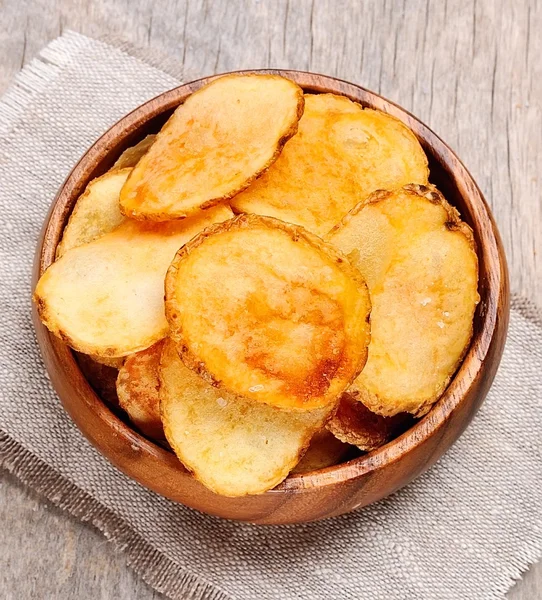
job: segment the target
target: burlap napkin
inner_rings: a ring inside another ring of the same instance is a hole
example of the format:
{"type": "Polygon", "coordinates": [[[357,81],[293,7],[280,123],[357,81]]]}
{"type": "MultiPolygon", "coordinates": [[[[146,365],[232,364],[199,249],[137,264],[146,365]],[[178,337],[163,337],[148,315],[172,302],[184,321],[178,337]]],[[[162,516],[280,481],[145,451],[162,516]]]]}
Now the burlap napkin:
{"type": "Polygon", "coordinates": [[[387,500],[353,514],[319,523],[298,526],[256,527],[208,517],[158,497],[122,475],[89,445],[65,414],[47,379],[36,344],[30,318],[30,272],[35,243],[48,207],[62,181],[85,149],[118,118],[149,98],[179,83],[174,77],[123,50],[69,32],[49,45],[36,60],[23,70],[0,104],[0,273],[2,280],[0,288],[0,439],[2,464],[59,506],[99,527],[110,540],[124,548],[131,564],[154,588],[178,599],[392,599],[500,599],[523,571],[542,554],[542,332],[540,319],[527,301],[515,298],[508,343],[499,374],[483,408],[460,440],[432,470],[387,500]]]}

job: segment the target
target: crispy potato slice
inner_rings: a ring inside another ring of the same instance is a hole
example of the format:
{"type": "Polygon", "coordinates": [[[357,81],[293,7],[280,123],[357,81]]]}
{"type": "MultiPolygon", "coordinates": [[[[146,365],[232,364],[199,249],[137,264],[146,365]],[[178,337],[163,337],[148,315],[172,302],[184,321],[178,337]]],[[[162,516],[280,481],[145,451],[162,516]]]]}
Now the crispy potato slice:
{"type": "Polygon", "coordinates": [[[253,215],[242,215],[207,230],[179,251],[168,271],[166,279],[166,313],[172,336],[185,363],[209,381],[239,395],[288,409],[311,409],[333,403],[363,368],[370,335],[370,302],[366,286],[359,274],[336,249],[299,227],[270,218],[253,215]]]}
{"type": "Polygon", "coordinates": [[[360,270],[368,283],[373,307],[371,318],[372,336],[367,364],[351,389],[358,392],[360,400],[372,411],[385,416],[408,412],[419,416],[425,414],[444,391],[462,359],[471,339],[474,313],[479,297],[477,291],[478,263],[472,230],[460,220],[459,214],[433,186],[410,185],[394,191],[374,193],[367,201],[356,206],[330,234],[327,239],[338,246],[360,270]]]}
{"type": "Polygon", "coordinates": [[[145,349],[166,335],[168,328],[164,313],[164,279],[167,269],[177,250],[208,225],[228,219],[232,216],[230,208],[221,205],[183,222],[157,223],[142,223],[128,219],[113,231],[88,244],[72,249],[49,267],[40,279],[35,289],[34,298],[42,321],[52,333],[60,337],[71,347],[81,352],[106,357],[124,356],[145,349]]]}
{"type": "Polygon", "coordinates": [[[116,383],[116,388],[119,404],[126,412],[133,423],[142,433],[155,440],[164,440],[164,433],[160,413],[160,402],[159,389],[160,385],[159,374],[160,359],[164,343],[163,339],[147,349],[126,357],[124,364],[119,371],[116,383]]]}
{"type": "Polygon", "coordinates": [[[56,250],[57,259],[71,249],[90,242],[113,230],[123,222],[126,218],[120,213],[119,198],[120,191],[131,171],[129,168],[120,170],[108,172],[90,182],[84,192],[78,199],[63,233],[63,237],[56,250]]]}
{"type": "Polygon", "coordinates": [[[302,474],[326,468],[340,463],[348,457],[353,449],[349,444],[345,444],[326,429],[322,429],[313,436],[308,449],[299,463],[294,468],[291,472],[293,474],[302,474]]]}
{"type": "Polygon", "coordinates": [[[342,395],[337,411],[327,424],[327,429],[337,438],[347,444],[352,444],[364,451],[371,451],[383,445],[389,441],[412,423],[411,415],[399,414],[392,417],[383,417],[372,412],[360,401],[356,399],[355,395],[347,392],[342,395]]]}
{"type": "Polygon", "coordinates": [[[231,497],[262,493],[272,488],[284,479],[299,460],[314,433],[322,427],[334,407],[326,407],[310,411],[289,412],[217,389],[186,367],[180,359],[173,343],[167,339],[162,355],[160,373],[161,412],[166,438],[181,462],[205,485],[216,493],[231,497]]]}
{"type": "Polygon", "coordinates": [[[133,218],[159,221],[185,217],[231,197],[244,188],[275,161],[286,141],[296,133],[299,119],[303,111],[304,100],[301,88],[288,79],[272,75],[244,75],[236,74],[218,78],[191,95],[176,111],[160,132],[148,153],[140,160],[121,192],[120,202],[122,213],[133,218]]]}
{"type": "Polygon", "coordinates": [[[324,235],[358,202],[377,189],[391,189],[410,183],[426,183],[428,176],[427,159],[416,137],[402,122],[380,111],[365,109],[343,97],[328,94],[306,95],[305,110],[299,124],[299,132],[285,146],[280,156],[268,171],[232,200],[233,210],[271,216],[300,225],[319,235],[324,235]]]}
{"type": "Polygon", "coordinates": [[[113,166],[113,169],[123,169],[129,167],[135,167],[141,158],[145,155],[156,139],[156,134],[149,134],[134,146],[128,148],[122,153],[113,166]]]}
{"type": "MultiPolygon", "coordinates": [[[[64,253],[71,249],[88,243],[115,229],[126,219],[120,212],[119,199],[120,191],[130,172],[131,168],[125,168],[116,172],[108,172],[90,182],[84,192],[78,199],[63,233],[63,237],[56,250],[56,259],[60,258],[64,253]]],[[[111,358],[96,356],[88,356],[90,363],[98,363],[118,370],[123,364],[124,358],[111,358]]]]}
{"type": "Polygon", "coordinates": [[[75,357],[80,369],[84,376],[100,398],[105,401],[113,405],[117,405],[118,401],[116,389],[116,382],[118,373],[117,369],[97,362],[90,356],[81,353],[75,352],[75,357]]]}

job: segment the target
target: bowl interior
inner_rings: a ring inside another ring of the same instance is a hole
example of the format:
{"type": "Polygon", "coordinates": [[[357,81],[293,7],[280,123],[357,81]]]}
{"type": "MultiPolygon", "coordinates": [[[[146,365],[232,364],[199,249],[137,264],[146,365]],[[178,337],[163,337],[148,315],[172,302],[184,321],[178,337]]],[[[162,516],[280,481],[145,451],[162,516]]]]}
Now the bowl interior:
{"type": "MultiPolygon", "coordinates": [[[[488,356],[494,335],[498,312],[505,303],[504,314],[507,314],[507,280],[506,265],[495,226],[487,205],[471,176],[449,147],[421,122],[400,107],[365,89],[336,79],[301,72],[283,71],[264,71],[280,74],[297,81],[307,93],[327,92],[345,95],[365,106],[385,111],[400,119],[415,132],[429,159],[430,179],[460,212],[462,217],[472,227],[477,245],[480,271],[479,284],[480,303],[475,314],[473,336],[469,350],[446,392],[427,415],[399,437],[375,451],[354,458],[344,463],[308,474],[292,475],[270,493],[282,490],[293,490],[334,484],[338,478],[357,477],[395,461],[420,442],[436,433],[463,399],[478,375],[479,367],[488,356]]],[[[54,261],[54,253],[75,202],[90,180],[107,172],[124,149],[135,144],[147,134],[158,132],[175,108],[193,92],[213,78],[206,78],[167,92],[136,109],[111,128],[83,157],[73,170],[60,191],[44,228],[43,241],[39,248],[35,279],[54,261]]],[[[146,453],[161,461],[176,460],[171,453],[145,438],[132,429],[119,410],[114,413],[96,396],[93,409],[112,424],[117,434],[146,453]]],[[[62,360],[73,362],[73,357],[65,347],[62,351],[59,341],[51,339],[51,344],[56,345],[56,354],[63,353],[62,360]]]]}

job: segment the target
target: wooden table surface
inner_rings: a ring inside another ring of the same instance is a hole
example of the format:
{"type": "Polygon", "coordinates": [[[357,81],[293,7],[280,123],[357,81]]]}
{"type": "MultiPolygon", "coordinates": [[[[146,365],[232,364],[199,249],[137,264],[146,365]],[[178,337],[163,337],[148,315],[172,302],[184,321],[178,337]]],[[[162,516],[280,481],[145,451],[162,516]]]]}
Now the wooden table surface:
{"type": "MultiPolygon", "coordinates": [[[[311,70],[353,81],[398,102],[426,122],[458,152],[477,180],[493,208],[507,250],[513,291],[525,294],[542,307],[542,58],[542,0],[175,0],[0,0],[0,94],[5,90],[18,70],[36,55],[43,46],[69,28],[91,36],[114,35],[143,48],[148,47],[172,57],[184,66],[185,78],[243,68],[277,67],[311,70]]],[[[131,600],[160,598],[129,569],[122,554],[110,546],[96,530],[67,516],[4,473],[0,486],[0,594],[2,598],[108,599],[131,600]]],[[[535,565],[507,596],[512,600],[542,599],[542,565],[535,565]]]]}

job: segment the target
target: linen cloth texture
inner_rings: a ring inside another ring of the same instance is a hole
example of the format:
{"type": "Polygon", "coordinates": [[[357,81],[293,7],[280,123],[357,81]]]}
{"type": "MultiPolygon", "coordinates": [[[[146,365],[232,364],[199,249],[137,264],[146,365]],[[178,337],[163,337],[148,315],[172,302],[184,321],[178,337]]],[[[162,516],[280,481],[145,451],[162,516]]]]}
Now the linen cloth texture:
{"type": "Polygon", "coordinates": [[[497,378],[486,402],[466,432],[433,469],[388,499],[348,515],[318,523],[292,526],[260,527],[212,518],[171,502],[147,490],[120,473],[86,441],[64,411],[49,382],[37,347],[30,316],[31,268],[37,238],[48,209],[61,183],[86,149],[119,118],[148,99],[179,84],[179,79],[157,68],[155,59],[140,60],[132,51],[69,32],[46,47],[38,58],[22,71],[0,104],[1,335],[0,342],[0,443],[2,464],[19,478],[80,519],[92,522],[114,543],[125,549],[129,563],[156,589],[175,599],[248,599],[465,600],[500,599],[524,570],[542,554],[542,333],[540,317],[528,301],[515,297],[507,346],[497,378]]]}

